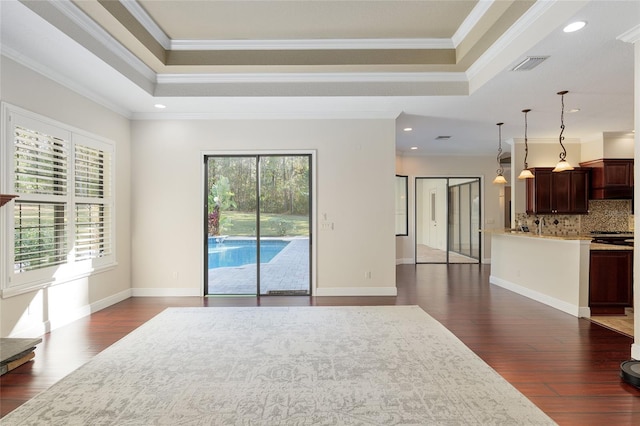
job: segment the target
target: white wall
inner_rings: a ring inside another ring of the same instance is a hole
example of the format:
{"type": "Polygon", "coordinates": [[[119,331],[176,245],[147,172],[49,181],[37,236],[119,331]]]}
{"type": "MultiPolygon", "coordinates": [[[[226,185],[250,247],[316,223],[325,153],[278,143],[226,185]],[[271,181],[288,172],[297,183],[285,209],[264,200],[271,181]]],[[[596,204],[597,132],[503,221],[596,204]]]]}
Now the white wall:
{"type": "Polygon", "coordinates": [[[1,336],[36,336],[128,297],[130,293],[130,134],[129,120],[101,106],[2,56],[0,72],[0,88],[1,100],[72,126],[112,140],[116,142],[116,233],[116,252],[118,265],[113,269],[93,276],[41,290],[6,298],[0,299],[1,336]]]}
{"type": "Polygon", "coordinates": [[[136,121],[132,123],[132,156],[134,167],[132,171],[133,199],[132,203],[133,295],[203,295],[203,260],[202,248],[203,220],[202,165],[204,152],[234,153],[241,152],[291,150],[317,150],[317,180],[314,190],[318,200],[312,211],[318,221],[334,222],[334,230],[319,229],[314,239],[317,249],[317,295],[396,295],[394,254],[395,180],[395,123],[394,119],[326,120],[238,120],[186,120],[136,121]]]}
{"type": "MultiPolygon", "coordinates": [[[[409,175],[409,235],[405,237],[396,237],[396,263],[411,263],[415,257],[415,177],[481,177],[482,204],[481,209],[481,229],[503,229],[504,217],[504,192],[505,186],[492,184],[496,171],[497,166],[495,156],[455,157],[412,155],[399,155],[396,159],[397,174],[409,175]]],[[[481,234],[482,261],[487,264],[490,260],[490,239],[481,234]]]]}
{"type": "MultiPolygon", "coordinates": [[[[640,60],[640,37],[636,35],[636,40],[634,44],[634,66],[635,70],[634,93],[634,118],[635,130],[634,158],[640,158],[640,60]]],[[[634,306],[640,306],[640,240],[636,244],[634,238],[634,284],[633,288],[634,296],[634,306]]],[[[634,341],[631,351],[631,357],[635,359],[640,359],[640,315],[634,315],[634,341]]],[[[634,212],[640,212],[640,185],[635,185],[634,190],[634,212]]],[[[634,182],[640,182],[640,167],[634,167],[634,182]]],[[[640,214],[634,214],[634,229],[640,229],[640,214]]]]}
{"type": "Polygon", "coordinates": [[[589,317],[589,270],[590,240],[568,240],[545,238],[519,234],[495,234],[491,236],[494,261],[491,265],[490,282],[578,317],[589,317]]]}
{"type": "Polygon", "coordinates": [[[628,133],[606,132],[603,137],[603,158],[634,158],[634,136],[628,133]]]}

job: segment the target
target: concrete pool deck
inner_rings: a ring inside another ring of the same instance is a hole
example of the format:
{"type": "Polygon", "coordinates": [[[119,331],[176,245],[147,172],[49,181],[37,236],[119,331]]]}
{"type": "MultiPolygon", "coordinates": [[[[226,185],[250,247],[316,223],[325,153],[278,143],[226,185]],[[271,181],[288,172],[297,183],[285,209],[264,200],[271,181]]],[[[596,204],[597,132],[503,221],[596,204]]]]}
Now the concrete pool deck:
{"type": "MultiPolygon", "coordinates": [[[[310,295],[309,244],[309,238],[291,238],[289,243],[268,263],[262,263],[260,267],[261,272],[260,291],[261,295],[267,295],[271,292],[306,292],[310,295]]],[[[231,295],[256,294],[256,274],[257,268],[255,264],[236,267],[228,267],[208,269],[208,295],[231,295]]]]}

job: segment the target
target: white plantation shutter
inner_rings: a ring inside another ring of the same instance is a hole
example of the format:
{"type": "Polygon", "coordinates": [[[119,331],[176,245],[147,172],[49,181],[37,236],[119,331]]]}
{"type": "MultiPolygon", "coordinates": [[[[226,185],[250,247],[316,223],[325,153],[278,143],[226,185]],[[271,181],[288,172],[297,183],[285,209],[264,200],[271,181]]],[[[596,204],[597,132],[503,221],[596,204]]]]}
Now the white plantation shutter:
{"type": "Polygon", "coordinates": [[[67,178],[68,172],[67,163],[69,142],[61,139],[19,126],[15,126],[14,148],[15,191],[21,194],[67,195],[67,178]]]}
{"type": "Polygon", "coordinates": [[[19,195],[13,202],[14,212],[3,219],[2,228],[8,230],[2,249],[2,295],[20,294],[21,289],[32,289],[36,286],[59,282],[90,274],[97,268],[107,267],[115,264],[114,246],[113,187],[113,143],[90,135],[16,107],[6,107],[3,116],[5,143],[0,152],[4,158],[2,179],[0,191],[19,195]]]}
{"type": "Polygon", "coordinates": [[[110,153],[98,149],[75,144],[75,195],[80,197],[103,198],[109,195],[108,192],[110,188],[110,177],[109,169],[106,169],[110,163],[110,153]]]}
{"type": "Polygon", "coordinates": [[[19,273],[61,264],[66,262],[67,244],[67,236],[65,218],[65,205],[57,203],[36,203],[20,201],[16,203],[14,211],[15,237],[14,250],[14,272],[19,273]]]}
{"type": "Polygon", "coordinates": [[[67,236],[65,213],[67,198],[68,166],[69,141],[52,135],[17,124],[14,127],[14,191],[20,197],[15,201],[14,214],[14,272],[19,273],[61,264],[66,262],[67,236]]]}
{"type": "Polygon", "coordinates": [[[100,144],[94,141],[92,146],[85,146],[82,141],[75,144],[75,180],[75,192],[78,202],[75,206],[75,260],[84,260],[112,255],[112,230],[111,226],[112,220],[109,202],[112,184],[111,173],[111,154],[108,150],[100,149],[100,144]]]}

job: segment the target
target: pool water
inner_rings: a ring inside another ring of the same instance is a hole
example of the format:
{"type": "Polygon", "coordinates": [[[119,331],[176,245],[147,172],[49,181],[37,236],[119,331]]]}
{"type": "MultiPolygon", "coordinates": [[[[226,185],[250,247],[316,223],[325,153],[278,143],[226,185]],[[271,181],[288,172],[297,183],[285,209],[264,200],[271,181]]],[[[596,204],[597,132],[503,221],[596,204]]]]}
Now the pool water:
{"type": "MultiPolygon", "coordinates": [[[[217,242],[215,238],[209,238],[208,247],[208,268],[211,269],[225,267],[235,267],[252,264],[256,263],[256,240],[226,240],[222,242],[217,242]]],[[[260,259],[261,263],[269,263],[289,242],[281,240],[262,240],[260,246],[260,259]]]]}

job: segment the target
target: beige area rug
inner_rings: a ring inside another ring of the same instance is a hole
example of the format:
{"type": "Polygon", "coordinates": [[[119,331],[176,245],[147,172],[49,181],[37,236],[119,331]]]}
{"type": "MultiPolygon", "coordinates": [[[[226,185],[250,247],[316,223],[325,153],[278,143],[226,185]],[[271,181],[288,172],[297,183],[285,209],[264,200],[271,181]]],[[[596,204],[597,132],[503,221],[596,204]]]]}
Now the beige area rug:
{"type": "Polygon", "coordinates": [[[622,333],[630,337],[634,337],[634,312],[633,308],[625,308],[625,315],[619,316],[592,316],[590,320],[606,327],[622,333]]]}
{"type": "MultiPolygon", "coordinates": [[[[446,251],[437,249],[423,244],[417,244],[417,263],[446,263],[446,251]]],[[[449,263],[479,263],[478,260],[450,251],[449,254],[449,263]]]]}
{"type": "Polygon", "coordinates": [[[485,363],[442,325],[416,306],[371,307],[169,308],[99,354],[82,367],[2,419],[2,425],[368,425],[547,425],[554,422],[485,363]]]}

